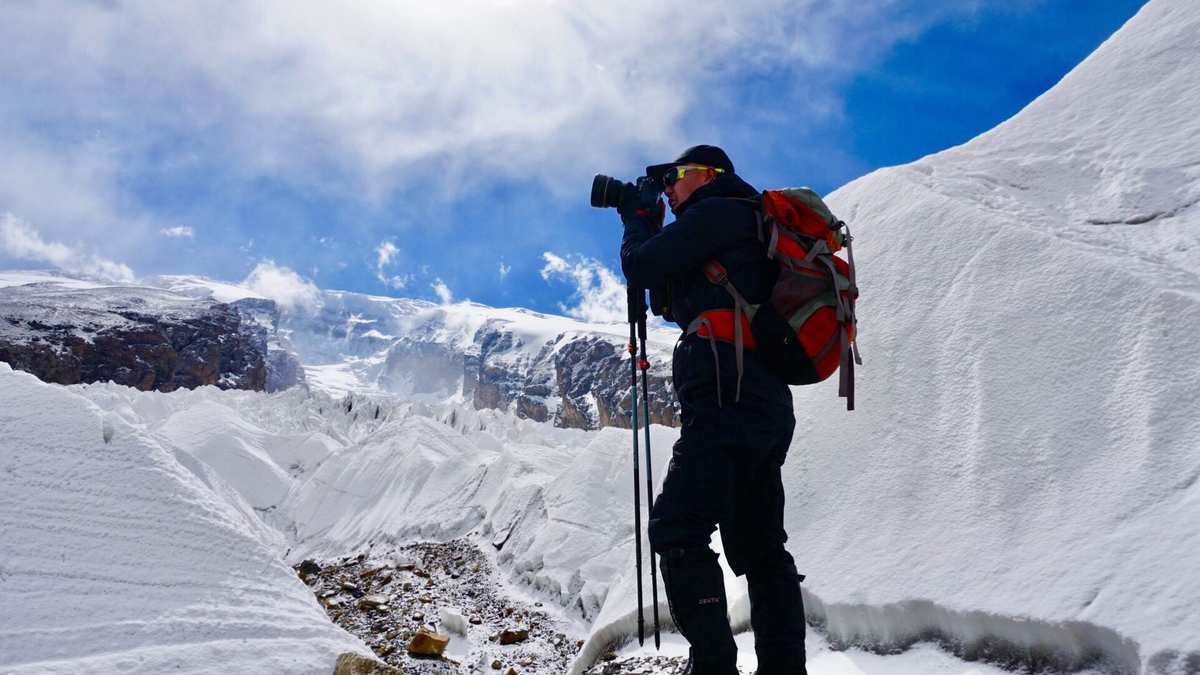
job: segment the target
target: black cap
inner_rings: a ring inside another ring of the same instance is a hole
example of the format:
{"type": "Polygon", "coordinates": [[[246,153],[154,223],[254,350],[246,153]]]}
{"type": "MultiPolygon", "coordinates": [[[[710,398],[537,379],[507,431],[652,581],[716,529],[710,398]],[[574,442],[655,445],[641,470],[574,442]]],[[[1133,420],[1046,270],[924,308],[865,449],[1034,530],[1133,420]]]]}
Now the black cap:
{"type": "Polygon", "coordinates": [[[734,173],[734,166],[726,153],[720,147],[709,145],[696,145],[684,151],[675,161],[663,164],[648,166],[646,170],[646,175],[658,180],[673,167],[688,164],[695,164],[719,168],[730,174],[734,173]]]}

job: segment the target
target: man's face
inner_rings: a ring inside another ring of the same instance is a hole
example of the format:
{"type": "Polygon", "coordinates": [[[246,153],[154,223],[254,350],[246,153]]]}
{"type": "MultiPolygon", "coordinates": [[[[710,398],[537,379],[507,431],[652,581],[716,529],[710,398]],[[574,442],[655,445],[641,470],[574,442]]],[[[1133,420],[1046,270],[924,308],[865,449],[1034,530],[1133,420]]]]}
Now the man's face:
{"type": "Polygon", "coordinates": [[[695,190],[711,181],[715,176],[715,172],[707,167],[693,165],[682,167],[685,171],[683,177],[677,179],[674,184],[665,186],[665,193],[668,199],[668,203],[673,212],[692,195],[695,190]]]}

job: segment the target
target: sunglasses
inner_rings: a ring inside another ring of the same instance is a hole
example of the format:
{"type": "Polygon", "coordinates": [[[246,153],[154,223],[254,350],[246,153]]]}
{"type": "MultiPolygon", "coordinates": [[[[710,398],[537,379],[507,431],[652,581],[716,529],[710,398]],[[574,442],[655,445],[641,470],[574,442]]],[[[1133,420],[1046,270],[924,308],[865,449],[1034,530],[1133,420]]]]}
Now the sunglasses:
{"type": "Polygon", "coordinates": [[[684,177],[688,172],[692,171],[711,170],[717,173],[723,173],[723,169],[715,167],[688,165],[672,167],[662,178],[662,182],[664,186],[671,186],[684,177]]]}

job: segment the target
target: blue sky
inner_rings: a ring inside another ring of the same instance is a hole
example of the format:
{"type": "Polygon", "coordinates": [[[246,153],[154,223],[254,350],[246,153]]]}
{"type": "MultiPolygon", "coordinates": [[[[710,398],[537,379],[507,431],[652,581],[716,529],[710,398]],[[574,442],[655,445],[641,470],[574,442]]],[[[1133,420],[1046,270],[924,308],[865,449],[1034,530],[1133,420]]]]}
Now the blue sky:
{"type": "Polygon", "coordinates": [[[611,295],[620,227],[614,212],[587,207],[590,178],[596,172],[628,178],[698,142],[724,145],[743,176],[760,187],[805,183],[825,193],[865,173],[961,143],[1005,120],[1057,81],[1138,10],[1142,2],[1065,0],[918,2],[891,0],[874,3],[752,1],[737,9],[692,3],[615,3],[599,8],[563,3],[480,3],[469,10],[366,1],[353,17],[327,7],[268,0],[236,6],[181,2],[87,2],[6,3],[0,10],[0,90],[0,267],[63,267],[119,276],[190,272],[238,282],[260,266],[286,267],[321,287],[437,299],[436,283],[454,298],[604,318],[603,299],[611,295]]]}

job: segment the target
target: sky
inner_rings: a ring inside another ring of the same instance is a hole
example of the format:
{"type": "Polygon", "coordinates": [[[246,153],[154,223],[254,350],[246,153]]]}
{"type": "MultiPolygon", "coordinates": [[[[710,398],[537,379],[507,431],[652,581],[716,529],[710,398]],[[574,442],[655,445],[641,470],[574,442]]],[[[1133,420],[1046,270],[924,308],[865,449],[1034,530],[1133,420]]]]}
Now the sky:
{"type": "Polygon", "coordinates": [[[50,268],[126,281],[162,274],[197,274],[295,294],[316,287],[453,302],[467,299],[495,306],[522,306],[600,321],[622,321],[617,215],[588,205],[591,178],[598,173],[630,179],[696,143],[724,146],[741,175],[760,188],[802,184],[826,193],[864,174],[963,143],[1013,115],[1060,79],[1141,8],[1135,0],[746,0],[739,4],[680,1],[582,3],[548,0],[436,3],[363,0],[349,13],[334,3],[120,0],[16,0],[0,8],[0,268],[50,268]]]}

